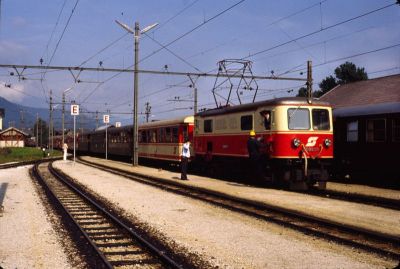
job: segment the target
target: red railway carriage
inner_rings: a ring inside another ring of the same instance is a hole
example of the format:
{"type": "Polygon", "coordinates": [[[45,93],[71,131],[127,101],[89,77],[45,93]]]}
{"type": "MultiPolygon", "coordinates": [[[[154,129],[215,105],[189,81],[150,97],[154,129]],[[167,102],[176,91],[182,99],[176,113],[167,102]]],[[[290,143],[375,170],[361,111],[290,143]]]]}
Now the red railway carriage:
{"type": "Polygon", "coordinates": [[[180,155],[185,138],[193,139],[193,128],[194,116],[188,116],[177,119],[157,121],[143,124],[139,126],[139,131],[138,135],[139,139],[139,148],[138,157],[143,158],[165,160],[176,162],[180,162],[180,155]]]}
{"type": "Polygon", "coordinates": [[[333,157],[333,140],[332,111],[329,103],[313,100],[310,104],[303,98],[281,98],[242,105],[214,109],[199,113],[195,117],[194,150],[198,158],[209,164],[215,161],[220,167],[224,164],[243,166],[248,158],[247,143],[250,131],[255,131],[257,137],[264,145],[264,158],[261,158],[264,171],[272,180],[282,180],[290,184],[291,188],[305,188],[318,182],[320,187],[324,188],[328,175],[325,167],[333,157]]]}

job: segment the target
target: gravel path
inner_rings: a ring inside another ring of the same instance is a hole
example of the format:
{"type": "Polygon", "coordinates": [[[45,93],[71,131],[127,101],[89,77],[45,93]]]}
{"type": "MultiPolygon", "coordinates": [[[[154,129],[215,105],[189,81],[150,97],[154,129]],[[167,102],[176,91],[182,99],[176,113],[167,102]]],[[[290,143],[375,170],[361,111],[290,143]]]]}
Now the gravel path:
{"type": "Polygon", "coordinates": [[[190,252],[195,253],[219,268],[392,268],[396,265],[396,261],[389,260],[370,254],[360,252],[347,247],[328,242],[287,229],[219,208],[194,200],[166,192],[147,186],[76,163],[68,162],[56,162],[55,167],[60,168],[81,183],[107,199],[126,212],[133,219],[137,219],[153,228],[170,241],[171,245],[176,244],[186,249],[190,252]]]}
{"type": "Polygon", "coordinates": [[[74,268],[69,265],[67,256],[64,252],[57,235],[51,224],[40,199],[29,176],[28,167],[23,167],[0,170],[0,186],[8,185],[6,192],[0,192],[0,202],[4,196],[3,204],[4,208],[4,212],[0,218],[0,267],[5,268],[74,268]]]}

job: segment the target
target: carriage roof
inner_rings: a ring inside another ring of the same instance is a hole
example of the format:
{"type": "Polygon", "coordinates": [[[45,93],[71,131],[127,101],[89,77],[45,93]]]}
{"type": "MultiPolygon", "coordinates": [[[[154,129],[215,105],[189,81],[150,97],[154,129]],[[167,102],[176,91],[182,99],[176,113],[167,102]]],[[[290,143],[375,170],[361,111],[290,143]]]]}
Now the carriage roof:
{"type": "Polygon", "coordinates": [[[185,123],[189,123],[189,124],[194,122],[194,117],[192,116],[184,116],[186,117],[174,118],[176,119],[163,120],[155,121],[146,123],[139,125],[139,129],[157,127],[161,126],[176,125],[185,123]]]}
{"type": "Polygon", "coordinates": [[[231,106],[227,106],[213,109],[198,113],[196,116],[203,117],[211,116],[216,115],[233,113],[238,112],[255,110],[261,106],[271,106],[294,105],[298,105],[305,106],[303,105],[324,106],[331,106],[328,102],[318,100],[314,98],[310,104],[305,97],[285,97],[279,98],[267,100],[251,103],[239,105],[231,106]]]}

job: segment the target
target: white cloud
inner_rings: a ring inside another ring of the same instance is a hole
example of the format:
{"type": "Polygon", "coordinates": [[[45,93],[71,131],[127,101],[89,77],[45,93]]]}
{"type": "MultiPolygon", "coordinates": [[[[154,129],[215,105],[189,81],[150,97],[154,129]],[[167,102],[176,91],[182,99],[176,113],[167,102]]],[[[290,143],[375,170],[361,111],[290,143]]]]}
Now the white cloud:
{"type": "Polygon", "coordinates": [[[8,82],[0,81],[0,88],[1,96],[11,102],[15,102],[17,103],[21,102],[24,98],[25,97],[23,93],[25,88],[24,85],[20,84],[11,84],[11,87],[7,87],[6,84],[10,85],[8,82]]]}
{"type": "Polygon", "coordinates": [[[20,44],[16,43],[12,41],[2,40],[4,41],[0,41],[0,60],[6,62],[8,58],[9,59],[12,59],[19,56],[24,55],[25,55],[27,49],[26,48],[26,47],[20,44]]]}

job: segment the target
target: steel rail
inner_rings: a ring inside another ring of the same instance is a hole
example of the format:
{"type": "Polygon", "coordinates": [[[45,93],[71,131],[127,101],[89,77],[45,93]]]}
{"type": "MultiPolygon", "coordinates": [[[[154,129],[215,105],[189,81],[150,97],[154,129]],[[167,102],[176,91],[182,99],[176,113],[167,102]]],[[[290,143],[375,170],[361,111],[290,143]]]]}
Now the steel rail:
{"type": "Polygon", "coordinates": [[[174,182],[164,179],[136,173],[96,163],[96,165],[87,161],[78,160],[81,162],[90,166],[120,175],[136,181],[150,185],[164,190],[191,197],[252,216],[274,222],[295,229],[303,231],[307,234],[311,233],[323,238],[328,238],[344,244],[357,247],[368,251],[390,256],[396,259],[400,259],[400,238],[398,237],[359,227],[321,218],[286,208],[231,196],[220,192],[199,187],[189,186],[178,182],[174,182]],[[285,217],[293,218],[291,220],[283,220],[279,217],[271,216],[268,212],[280,214],[285,217]],[[301,226],[297,224],[298,221],[307,223],[301,226]],[[318,227],[308,228],[310,224],[318,227]],[[368,244],[363,243],[364,240],[372,243],[368,244]],[[324,229],[328,229],[328,231],[320,231],[324,229]],[[334,234],[339,232],[339,236],[334,234]]]}
{"type": "Polygon", "coordinates": [[[35,165],[35,164],[44,162],[52,160],[61,160],[62,157],[51,157],[53,158],[44,159],[40,159],[28,161],[16,162],[1,164],[0,165],[0,170],[3,169],[13,168],[21,166],[30,165],[35,165]]]}
{"type": "Polygon", "coordinates": [[[107,268],[113,268],[113,267],[102,253],[97,247],[84,230],[74,218],[60,200],[51,189],[50,187],[44,179],[40,174],[38,170],[39,163],[34,165],[33,169],[32,169],[34,177],[39,180],[44,185],[46,189],[46,193],[56,200],[58,204],[63,210],[64,211],[75,226],[81,233],[85,238],[88,243],[89,243],[93,250],[103,263],[103,265],[107,268]]]}
{"type": "Polygon", "coordinates": [[[312,191],[306,192],[307,194],[326,198],[329,196],[329,199],[334,199],[338,200],[351,202],[371,205],[384,208],[397,210],[400,211],[400,199],[394,199],[390,198],[375,196],[371,196],[363,194],[354,193],[350,193],[338,191],[330,190],[320,190],[316,191],[312,191]]]}
{"type": "MultiPolygon", "coordinates": [[[[53,167],[51,162],[48,168],[50,172],[56,179],[60,181],[64,184],[75,193],[86,201],[103,215],[108,218],[116,225],[121,228],[124,232],[132,237],[138,242],[152,253],[158,257],[164,264],[170,268],[183,268],[182,265],[176,262],[162,251],[152,244],[152,243],[145,239],[131,228],[126,225],[91,198],[78,188],[69,182],[69,180],[65,175],[58,172],[53,167]]],[[[75,219],[68,211],[63,205],[61,201],[56,197],[57,200],[67,213],[69,216],[85,236],[85,237],[90,243],[95,251],[99,253],[99,257],[103,260],[107,267],[108,268],[113,268],[113,266],[108,260],[102,252],[96,245],[89,236],[75,219]]]]}

